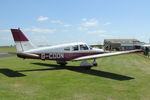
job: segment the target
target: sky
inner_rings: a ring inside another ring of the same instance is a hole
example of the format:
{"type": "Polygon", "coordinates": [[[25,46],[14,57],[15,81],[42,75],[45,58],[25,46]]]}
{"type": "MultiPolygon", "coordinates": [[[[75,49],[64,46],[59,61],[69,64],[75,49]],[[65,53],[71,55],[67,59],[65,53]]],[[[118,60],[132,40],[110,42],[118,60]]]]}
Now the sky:
{"type": "Polygon", "coordinates": [[[10,29],[15,28],[20,28],[32,43],[36,45],[51,45],[67,43],[74,42],[85,42],[89,44],[103,44],[104,39],[137,39],[143,42],[149,42],[150,36],[150,0],[0,0],[0,46],[10,45],[14,45],[14,43],[10,29]]]}

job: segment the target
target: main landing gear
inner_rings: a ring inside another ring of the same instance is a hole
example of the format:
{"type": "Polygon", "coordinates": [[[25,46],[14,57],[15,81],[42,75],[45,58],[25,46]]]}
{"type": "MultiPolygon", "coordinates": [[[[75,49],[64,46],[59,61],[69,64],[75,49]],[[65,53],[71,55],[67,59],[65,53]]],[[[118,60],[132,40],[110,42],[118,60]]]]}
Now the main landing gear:
{"type": "Polygon", "coordinates": [[[98,66],[98,64],[94,58],[94,61],[91,63],[89,63],[85,60],[83,60],[80,64],[81,67],[83,67],[88,70],[92,68],[90,67],[97,66],[98,66]]]}
{"type": "MultiPolygon", "coordinates": [[[[94,61],[90,63],[85,60],[83,60],[80,64],[80,66],[88,70],[92,69],[91,68],[91,67],[96,66],[98,66],[98,64],[94,58],[94,61]]],[[[65,61],[56,61],[58,65],[59,64],[62,66],[64,66],[68,63],[65,61]]]]}
{"type": "Polygon", "coordinates": [[[56,61],[58,65],[59,64],[62,66],[64,66],[68,63],[65,61],[56,61]]]}
{"type": "Polygon", "coordinates": [[[92,62],[93,66],[98,66],[98,64],[94,58],[94,61],[92,62]]]}

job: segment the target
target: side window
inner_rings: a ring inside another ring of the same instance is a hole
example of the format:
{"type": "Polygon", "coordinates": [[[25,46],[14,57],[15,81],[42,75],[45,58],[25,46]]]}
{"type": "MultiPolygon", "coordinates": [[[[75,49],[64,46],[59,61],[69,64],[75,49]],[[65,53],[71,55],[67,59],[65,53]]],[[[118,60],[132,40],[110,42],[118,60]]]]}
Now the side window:
{"type": "Polygon", "coordinates": [[[80,50],[88,50],[88,49],[87,45],[80,45],[80,50]]]}
{"type": "Polygon", "coordinates": [[[66,51],[70,51],[70,47],[65,47],[64,50],[66,51]]]}
{"type": "Polygon", "coordinates": [[[73,52],[74,51],[78,51],[79,50],[78,45],[76,45],[72,47],[73,52]]]}

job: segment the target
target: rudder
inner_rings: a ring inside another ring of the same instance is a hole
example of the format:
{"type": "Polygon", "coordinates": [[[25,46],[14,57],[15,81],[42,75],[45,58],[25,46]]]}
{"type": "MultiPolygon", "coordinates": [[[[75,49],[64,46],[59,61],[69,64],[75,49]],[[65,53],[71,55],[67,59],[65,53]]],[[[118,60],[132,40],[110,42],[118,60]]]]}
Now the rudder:
{"type": "Polygon", "coordinates": [[[12,34],[15,42],[16,43],[16,47],[18,52],[21,52],[29,50],[36,48],[35,47],[28,39],[20,29],[19,28],[17,29],[11,29],[12,34]]]}

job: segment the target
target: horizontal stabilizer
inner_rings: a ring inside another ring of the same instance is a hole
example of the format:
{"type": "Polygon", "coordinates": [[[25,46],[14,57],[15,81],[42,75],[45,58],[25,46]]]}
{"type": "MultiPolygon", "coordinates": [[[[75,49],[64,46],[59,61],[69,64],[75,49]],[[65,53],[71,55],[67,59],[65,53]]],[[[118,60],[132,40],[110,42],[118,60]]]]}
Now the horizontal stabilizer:
{"type": "Polygon", "coordinates": [[[27,53],[23,53],[19,52],[21,53],[13,52],[8,52],[8,54],[17,55],[28,57],[39,57],[39,55],[35,54],[27,53]]]}

